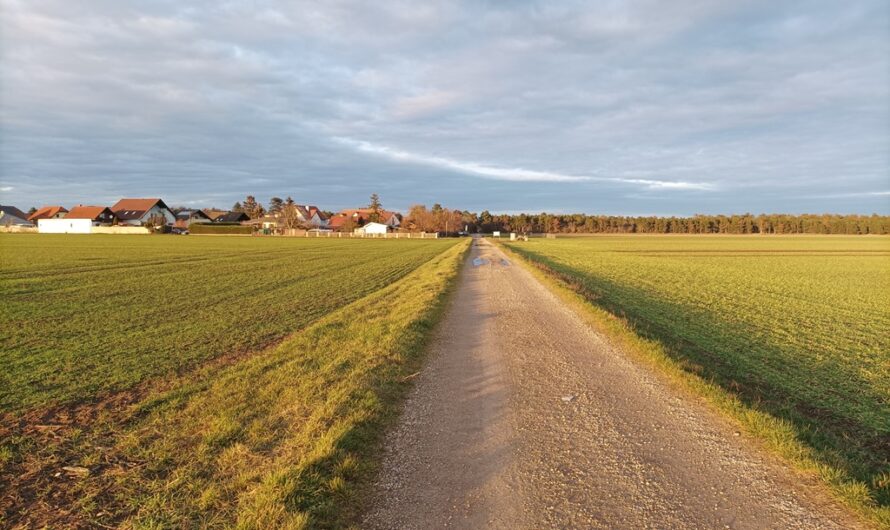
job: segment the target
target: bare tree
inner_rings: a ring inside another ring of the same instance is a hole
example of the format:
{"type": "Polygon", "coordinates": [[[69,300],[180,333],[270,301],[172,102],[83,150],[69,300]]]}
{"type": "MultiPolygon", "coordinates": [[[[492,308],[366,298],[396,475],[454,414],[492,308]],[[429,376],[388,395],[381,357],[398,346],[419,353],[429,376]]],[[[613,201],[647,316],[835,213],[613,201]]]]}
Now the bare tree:
{"type": "Polygon", "coordinates": [[[294,229],[300,227],[301,223],[298,210],[292,198],[288,196],[287,200],[282,203],[279,210],[279,218],[285,229],[294,229]]]}

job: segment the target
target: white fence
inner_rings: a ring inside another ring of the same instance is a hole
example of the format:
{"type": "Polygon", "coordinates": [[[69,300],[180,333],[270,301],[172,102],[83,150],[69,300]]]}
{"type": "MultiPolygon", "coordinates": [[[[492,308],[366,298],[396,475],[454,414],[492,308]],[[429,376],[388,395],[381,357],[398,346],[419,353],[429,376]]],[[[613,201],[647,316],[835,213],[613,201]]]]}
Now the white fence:
{"type": "Polygon", "coordinates": [[[117,234],[140,235],[146,235],[151,234],[151,230],[145,227],[131,226],[93,226],[91,233],[96,234],[117,234]]]}
{"type": "Polygon", "coordinates": [[[37,226],[18,225],[10,225],[8,226],[0,226],[0,233],[37,233],[38,231],[37,226]]]}
{"type": "Polygon", "coordinates": [[[393,232],[376,234],[324,231],[319,231],[299,229],[279,229],[267,234],[261,230],[255,233],[256,236],[280,236],[318,238],[370,238],[393,239],[436,239],[439,237],[438,233],[412,232],[393,232]]]}
{"type": "Polygon", "coordinates": [[[439,237],[438,233],[429,233],[421,232],[417,233],[407,232],[368,233],[360,232],[347,233],[342,232],[306,232],[304,237],[363,238],[399,239],[436,239],[439,237]]]}

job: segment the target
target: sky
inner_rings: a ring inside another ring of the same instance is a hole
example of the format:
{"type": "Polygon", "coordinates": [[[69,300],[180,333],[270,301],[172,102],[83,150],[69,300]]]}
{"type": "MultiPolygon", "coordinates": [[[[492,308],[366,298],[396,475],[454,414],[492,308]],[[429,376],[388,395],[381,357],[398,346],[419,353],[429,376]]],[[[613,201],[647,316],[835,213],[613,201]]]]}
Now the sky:
{"type": "Polygon", "coordinates": [[[379,193],[384,207],[403,210],[418,202],[475,211],[674,215],[702,213],[890,213],[890,2],[876,1],[477,1],[246,1],[0,0],[0,202],[25,209],[46,204],[111,204],[121,197],[161,197],[171,206],[228,207],[250,193],[263,203],[275,195],[333,210],[367,204],[370,193],[379,193]]]}

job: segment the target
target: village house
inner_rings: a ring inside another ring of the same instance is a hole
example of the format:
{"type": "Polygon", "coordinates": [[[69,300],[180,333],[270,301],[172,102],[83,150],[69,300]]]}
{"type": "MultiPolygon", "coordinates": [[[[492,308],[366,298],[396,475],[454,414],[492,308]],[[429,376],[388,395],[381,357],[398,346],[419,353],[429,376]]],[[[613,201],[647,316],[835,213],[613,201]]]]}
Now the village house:
{"type": "MultiPolygon", "coordinates": [[[[328,227],[334,230],[343,230],[345,226],[349,226],[349,220],[353,228],[362,226],[370,221],[374,210],[368,208],[360,209],[345,209],[334,215],[329,221],[328,227]]],[[[401,215],[395,212],[384,210],[378,210],[379,219],[375,222],[385,225],[391,229],[395,229],[399,227],[401,223],[401,215]]]]}
{"type": "Polygon", "coordinates": [[[116,221],[116,216],[110,208],[102,206],[89,206],[79,205],[74,207],[65,215],[64,219],[85,219],[89,220],[93,226],[110,225],[116,221]]]}
{"type": "Polygon", "coordinates": [[[38,229],[40,233],[48,234],[89,234],[93,232],[93,227],[113,224],[116,218],[114,214],[109,208],[101,206],[87,206],[79,205],[74,207],[62,218],[43,218],[37,220],[38,229]]]}
{"type": "Polygon", "coordinates": [[[111,209],[117,217],[120,224],[125,225],[138,226],[142,226],[147,223],[154,217],[163,217],[165,225],[171,225],[176,221],[176,217],[173,213],[162,200],[157,198],[126,198],[117,202],[111,209]]]}
{"type": "Polygon", "coordinates": [[[14,206],[4,206],[0,205],[0,226],[34,226],[28,219],[28,215],[23,212],[14,206]]]}
{"type": "Polygon", "coordinates": [[[249,216],[243,212],[228,211],[230,212],[224,212],[212,219],[216,223],[242,223],[250,220],[249,216]]]}
{"type": "Polygon", "coordinates": [[[382,223],[374,222],[369,222],[354,230],[355,234],[370,235],[374,235],[385,234],[390,230],[390,226],[382,223]]]}
{"type": "Polygon", "coordinates": [[[295,205],[297,210],[297,215],[301,224],[318,228],[324,228],[328,226],[328,221],[327,217],[317,206],[311,205],[295,205]]]}
{"type": "Polygon", "coordinates": [[[206,208],[202,210],[204,214],[208,216],[213,222],[217,222],[219,217],[232,212],[229,211],[210,208],[206,208]]]}
{"type": "Polygon", "coordinates": [[[210,223],[214,221],[203,211],[195,209],[183,209],[185,210],[180,210],[175,213],[176,219],[173,226],[180,229],[187,230],[190,224],[195,223],[210,223]]]}
{"type": "Polygon", "coordinates": [[[64,218],[68,210],[61,206],[44,206],[37,210],[28,217],[28,220],[34,223],[41,219],[59,219],[64,218]]]}

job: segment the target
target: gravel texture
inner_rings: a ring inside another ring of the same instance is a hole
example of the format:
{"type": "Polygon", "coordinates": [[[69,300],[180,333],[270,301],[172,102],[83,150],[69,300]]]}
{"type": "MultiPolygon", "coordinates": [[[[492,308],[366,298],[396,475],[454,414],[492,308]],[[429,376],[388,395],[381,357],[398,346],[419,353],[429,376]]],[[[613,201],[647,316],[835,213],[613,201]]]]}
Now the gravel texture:
{"type": "Polygon", "coordinates": [[[362,526],[368,528],[735,528],[739,529],[792,528],[860,528],[858,521],[828,498],[813,477],[803,476],[774,459],[695,398],[673,388],[663,377],[629,359],[594,331],[522,267],[510,263],[500,250],[484,240],[476,240],[448,309],[431,344],[430,359],[416,381],[398,426],[388,434],[383,464],[362,526]]]}

